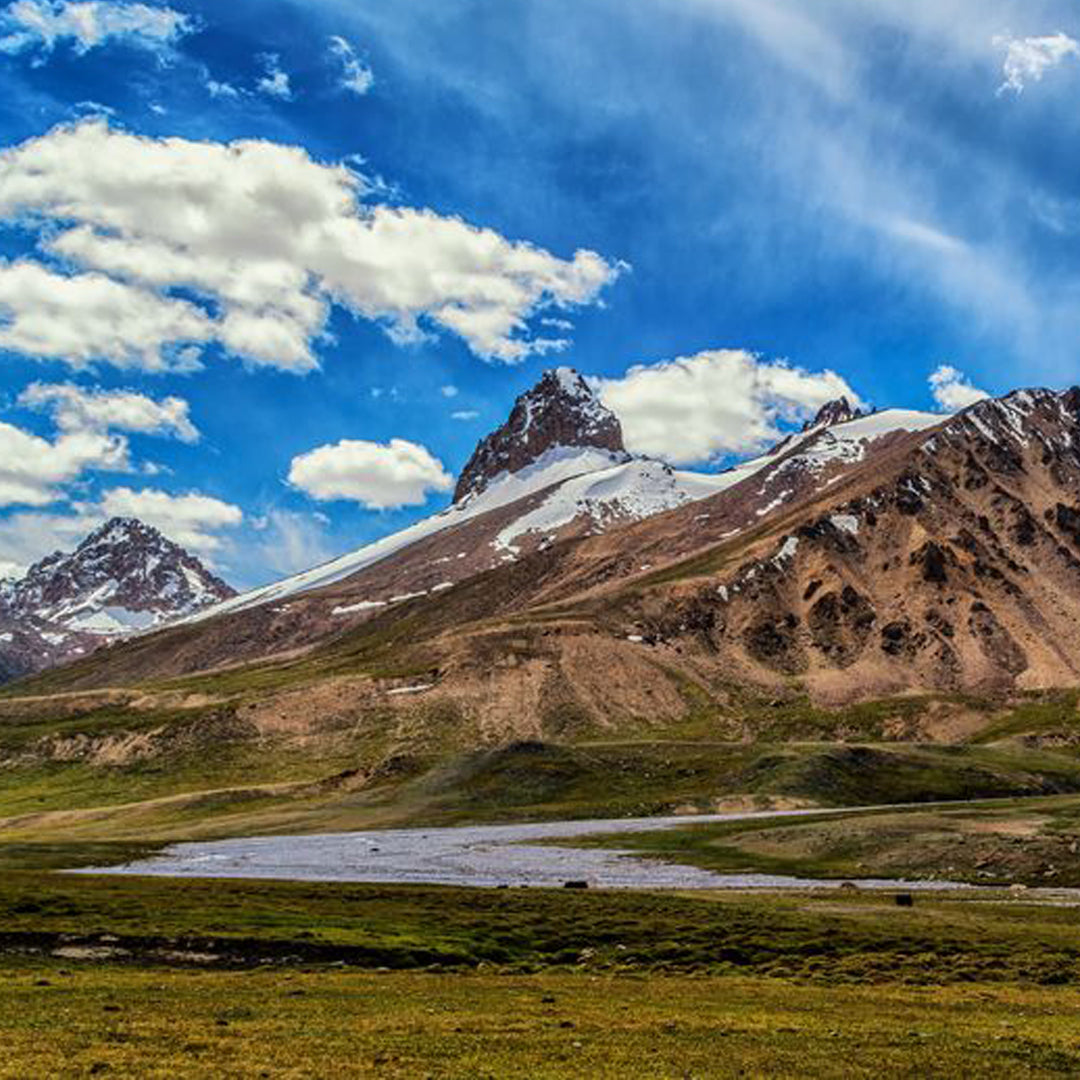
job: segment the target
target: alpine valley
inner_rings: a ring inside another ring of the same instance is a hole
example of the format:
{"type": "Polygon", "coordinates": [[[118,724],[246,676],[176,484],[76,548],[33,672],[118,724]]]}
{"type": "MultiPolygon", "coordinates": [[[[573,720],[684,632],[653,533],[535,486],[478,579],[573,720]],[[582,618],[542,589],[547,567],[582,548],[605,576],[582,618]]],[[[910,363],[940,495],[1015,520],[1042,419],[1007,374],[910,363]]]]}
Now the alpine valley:
{"type": "Polygon", "coordinates": [[[274,585],[238,595],[160,534],[134,521],[109,521],[69,556],[53,555],[2,592],[3,672],[19,679],[0,696],[0,834],[8,838],[149,839],[422,822],[658,813],[750,804],[828,806],[1080,791],[1080,656],[1071,645],[1080,631],[1080,391],[1021,390],[950,415],[893,409],[863,415],[839,399],[763,455],[720,473],[685,472],[626,452],[620,423],[577,372],[559,367],[518,400],[505,424],[482,441],[462,473],[450,508],[401,532],[274,585]]]}

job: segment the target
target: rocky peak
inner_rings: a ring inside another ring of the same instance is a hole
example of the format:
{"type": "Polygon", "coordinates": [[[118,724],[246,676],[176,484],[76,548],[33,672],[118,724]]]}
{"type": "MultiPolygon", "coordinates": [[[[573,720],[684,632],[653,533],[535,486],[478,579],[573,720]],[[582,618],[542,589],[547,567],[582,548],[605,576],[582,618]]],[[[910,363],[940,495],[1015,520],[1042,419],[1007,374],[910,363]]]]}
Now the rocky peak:
{"type": "Polygon", "coordinates": [[[483,491],[493,479],[504,473],[515,473],[536,461],[549,450],[561,447],[605,450],[617,455],[626,455],[620,422],[602,403],[579,373],[566,366],[546,372],[536,386],[518,398],[506,423],[482,440],[459,478],[454,498],[458,503],[483,491]]]}
{"type": "Polygon", "coordinates": [[[5,607],[14,617],[33,618],[98,633],[117,633],[151,624],[169,616],[187,613],[236,594],[228,585],[210,572],[197,558],[153,528],[134,518],[114,518],[90,533],[71,554],[54,553],[33,566],[24,577],[5,590],[5,607]]]}
{"type": "Polygon", "coordinates": [[[808,421],[804,426],[803,431],[809,431],[818,427],[829,427],[856,419],[863,415],[861,410],[852,407],[846,396],[828,402],[822,406],[812,421],[808,421]]]}

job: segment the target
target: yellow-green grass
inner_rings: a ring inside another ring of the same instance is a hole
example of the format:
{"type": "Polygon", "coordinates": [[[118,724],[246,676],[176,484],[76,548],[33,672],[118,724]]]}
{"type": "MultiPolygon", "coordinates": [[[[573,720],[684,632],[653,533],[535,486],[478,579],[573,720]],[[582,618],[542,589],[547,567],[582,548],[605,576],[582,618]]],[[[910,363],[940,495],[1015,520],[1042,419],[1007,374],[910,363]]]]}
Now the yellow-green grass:
{"type": "Polygon", "coordinates": [[[1075,909],[929,895],[902,909],[890,893],[668,895],[547,890],[490,890],[75,876],[9,871],[0,875],[0,1077],[356,1076],[423,1077],[785,1077],[1068,1076],[1080,1072],[1080,926],[1075,909]]]}
{"type": "Polygon", "coordinates": [[[181,964],[233,967],[343,964],[367,968],[476,970],[484,965],[518,973],[570,969],[594,972],[746,974],[838,984],[991,982],[1080,986],[1080,923],[1073,908],[944,896],[920,896],[912,908],[897,907],[890,893],[664,894],[536,889],[484,889],[62,875],[7,870],[0,878],[0,957],[48,958],[58,950],[90,950],[97,957],[150,965],[167,958],[181,964]]]}
{"type": "Polygon", "coordinates": [[[866,1077],[1061,1077],[1080,1072],[1080,1045],[1075,1022],[1080,997],[1075,989],[970,986],[926,989],[825,987],[752,979],[561,975],[535,976],[245,972],[174,971],[69,965],[64,975],[55,968],[0,968],[0,1076],[20,1080],[29,1077],[380,1077],[487,1078],[866,1077]]]}

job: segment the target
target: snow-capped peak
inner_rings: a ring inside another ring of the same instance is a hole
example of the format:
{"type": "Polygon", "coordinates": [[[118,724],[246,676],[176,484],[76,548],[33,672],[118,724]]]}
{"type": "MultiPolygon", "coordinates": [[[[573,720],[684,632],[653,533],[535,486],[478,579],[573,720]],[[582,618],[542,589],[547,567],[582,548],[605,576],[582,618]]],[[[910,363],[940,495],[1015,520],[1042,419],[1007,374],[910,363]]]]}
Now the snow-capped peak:
{"type": "Polygon", "coordinates": [[[49,626],[53,636],[69,633],[112,637],[147,628],[169,617],[189,613],[233,595],[235,591],[214,575],[195,557],[150,526],[134,518],[114,518],[92,531],[71,554],[56,552],[32,566],[25,576],[0,590],[0,605],[7,620],[49,626]]]}
{"type": "Polygon", "coordinates": [[[460,476],[454,498],[456,504],[480,494],[498,477],[519,472],[556,448],[595,449],[628,458],[624,447],[621,426],[615,415],[605,407],[581,375],[570,367],[560,367],[545,373],[538,384],[518,398],[506,423],[482,440],[460,476]]]}

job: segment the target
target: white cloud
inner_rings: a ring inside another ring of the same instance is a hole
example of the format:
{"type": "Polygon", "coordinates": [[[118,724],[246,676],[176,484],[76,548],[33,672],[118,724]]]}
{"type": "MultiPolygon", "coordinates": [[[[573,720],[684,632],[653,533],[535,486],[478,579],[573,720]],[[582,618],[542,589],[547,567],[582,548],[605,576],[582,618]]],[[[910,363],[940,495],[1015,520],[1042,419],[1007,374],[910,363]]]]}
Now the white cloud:
{"type": "Polygon", "coordinates": [[[320,447],[293,459],[288,478],[290,483],[320,501],[344,499],[358,502],[371,509],[385,509],[424,504],[429,493],[451,491],[454,482],[441,463],[424,447],[402,439],[392,439],[388,445],[361,440],[344,440],[336,444],[320,447]]]}
{"type": "Polygon", "coordinates": [[[360,96],[367,94],[375,83],[374,75],[370,68],[360,59],[352,45],[344,37],[334,36],[330,38],[330,53],[332,58],[339,63],[341,71],[338,82],[339,88],[360,96]]]}
{"type": "Polygon", "coordinates": [[[59,43],[70,42],[77,53],[84,53],[113,41],[121,41],[163,54],[167,53],[177,40],[195,29],[193,21],[187,16],[168,7],[108,0],[16,0],[0,16],[0,52],[12,54],[35,49],[50,51],[59,43]]]}
{"type": "Polygon", "coordinates": [[[29,564],[21,564],[10,561],[4,559],[0,559],[0,580],[7,579],[18,579],[24,576],[29,568],[29,564]]]}
{"type": "Polygon", "coordinates": [[[175,437],[192,443],[199,435],[190,419],[188,403],[173,396],[160,401],[129,391],[88,390],[71,384],[48,385],[35,382],[24,390],[17,401],[20,406],[50,413],[59,433],[51,440],[0,421],[0,506],[44,506],[63,498],[63,488],[91,472],[132,472],[127,439],[119,431],[175,437]]]}
{"type": "Polygon", "coordinates": [[[92,100],[84,100],[75,104],[72,111],[84,114],[88,114],[109,117],[115,116],[117,111],[116,109],[103,103],[92,100]]]}
{"type": "Polygon", "coordinates": [[[77,502],[57,512],[21,511],[0,518],[0,577],[5,564],[24,569],[55,551],[71,551],[92,531],[113,516],[136,517],[155,527],[172,540],[209,560],[225,546],[219,533],[236,528],[243,522],[240,509],[213,498],[197,494],[174,496],[160,491],[119,488],[108,492],[99,503],[77,502]]]}
{"type": "Polygon", "coordinates": [[[419,341],[432,329],[452,330],[480,357],[512,363],[566,344],[532,336],[530,321],[539,311],[590,305],[621,270],[587,249],[567,261],[533,246],[428,210],[364,204],[365,181],[348,167],[318,164],[302,149],[254,139],[228,144],[142,137],[116,130],[99,118],[66,125],[0,153],[0,219],[39,228],[42,248],[76,270],[67,276],[27,260],[0,267],[0,347],[78,365],[96,360],[149,370],[171,369],[195,347],[215,340],[248,363],[301,372],[318,367],[311,345],[323,333],[332,303],[380,324],[398,341],[419,341]]]}
{"type": "Polygon", "coordinates": [[[1010,91],[1020,94],[1029,82],[1039,82],[1046,71],[1061,64],[1067,58],[1080,56],[1080,43],[1062,32],[1051,35],[1038,37],[1016,38],[1001,36],[994,38],[994,45],[1005,50],[1003,66],[1004,81],[999,89],[999,94],[1010,91]]]}
{"type": "Polygon", "coordinates": [[[210,95],[215,98],[237,99],[242,96],[242,91],[228,82],[221,81],[208,77],[205,82],[205,86],[210,95]]]}
{"type": "MultiPolygon", "coordinates": [[[[168,298],[140,285],[127,283],[96,272],[65,276],[33,261],[0,262],[0,348],[33,357],[61,359],[78,369],[98,359],[118,367],[157,371],[177,368],[177,345],[208,341],[215,333],[214,325],[204,312],[189,302],[168,298]]],[[[0,165],[0,184],[4,173],[0,165]]]]}
{"type": "Polygon", "coordinates": [[[50,412],[58,429],[69,432],[103,432],[111,430],[161,435],[172,435],[184,442],[193,443],[199,440],[199,432],[190,419],[189,403],[179,397],[171,396],[159,401],[132,391],[83,388],[71,383],[61,384],[32,383],[20,395],[18,401],[21,406],[50,412]]]}
{"type": "Polygon", "coordinates": [[[292,101],[294,96],[289,75],[280,67],[280,57],[276,54],[264,54],[259,58],[264,68],[265,74],[258,80],[256,85],[259,92],[284,101],[292,101]]]}
{"type": "Polygon", "coordinates": [[[58,486],[74,481],[87,471],[125,471],[129,468],[127,443],[122,438],[94,432],[74,432],[62,434],[53,441],[32,434],[12,425],[0,422],[0,506],[22,505],[43,506],[56,501],[59,496],[58,486]]]}
{"type": "Polygon", "coordinates": [[[949,365],[941,365],[931,375],[928,380],[935,401],[942,410],[949,412],[956,412],[989,397],[988,393],[973,386],[965,375],[957,369],[949,365]]]}
{"type": "Polygon", "coordinates": [[[895,237],[925,249],[932,253],[939,253],[943,255],[963,255],[969,252],[968,245],[963,241],[931,225],[908,218],[900,217],[884,217],[869,222],[895,237]]]}
{"type": "Polygon", "coordinates": [[[25,569],[56,551],[70,551],[91,531],[106,520],[98,509],[80,506],[72,512],[54,513],[35,511],[24,511],[0,518],[0,558],[9,564],[25,569]]]}
{"type": "Polygon", "coordinates": [[[477,419],[481,414],[475,410],[462,410],[451,413],[451,418],[457,421],[468,422],[477,419]]]}
{"type": "Polygon", "coordinates": [[[459,392],[458,388],[453,385],[445,385],[440,388],[441,395],[448,399],[452,399],[458,396],[459,392]]]}
{"type": "Polygon", "coordinates": [[[747,453],[780,437],[779,421],[803,419],[829,401],[845,395],[854,406],[861,402],[844,379],[830,370],[814,374],[781,362],[767,362],[744,350],[715,350],[676,360],[632,367],[622,378],[592,380],[606,405],[617,414],[623,426],[626,445],[631,451],[651,455],[673,463],[688,464],[731,453],[747,453]]]}
{"type": "Polygon", "coordinates": [[[156,528],[175,542],[192,551],[204,555],[211,555],[222,547],[222,538],[217,534],[222,530],[238,527],[243,521],[243,514],[239,507],[199,493],[175,495],[160,490],[148,489],[138,491],[125,487],[105,491],[100,502],[100,512],[105,517],[134,517],[156,528]]]}

